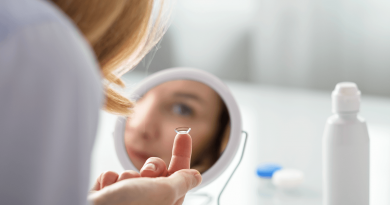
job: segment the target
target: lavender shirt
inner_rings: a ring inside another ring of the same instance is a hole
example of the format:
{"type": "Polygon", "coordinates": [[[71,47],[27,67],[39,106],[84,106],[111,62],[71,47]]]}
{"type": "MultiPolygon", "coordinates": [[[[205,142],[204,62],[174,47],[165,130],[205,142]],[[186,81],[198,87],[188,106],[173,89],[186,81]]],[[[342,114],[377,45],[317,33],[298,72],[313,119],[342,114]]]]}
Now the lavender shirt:
{"type": "Polygon", "coordinates": [[[97,62],[90,47],[70,19],[49,1],[33,0],[0,0],[0,204],[15,205],[27,204],[32,205],[72,205],[85,204],[88,190],[91,153],[96,133],[99,113],[103,100],[103,95],[99,70],[97,62]]]}

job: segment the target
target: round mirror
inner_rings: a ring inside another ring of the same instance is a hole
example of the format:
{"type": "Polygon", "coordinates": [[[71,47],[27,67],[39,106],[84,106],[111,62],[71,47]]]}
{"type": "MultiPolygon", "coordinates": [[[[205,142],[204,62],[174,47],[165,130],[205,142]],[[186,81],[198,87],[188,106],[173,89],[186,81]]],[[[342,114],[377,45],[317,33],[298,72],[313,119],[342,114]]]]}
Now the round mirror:
{"type": "Polygon", "coordinates": [[[129,118],[119,117],[117,121],[116,128],[114,133],[116,153],[124,169],[139,171],[149,157],[158,157],[162,159],[169,165],[172,153],[173,142],[176,134],[175,129],[179,127],[186,127],[191,128],[192,145],[191,168],[196,169],[202,174],[203,182],[196,189],[203,187],[212,181],[222,173],[231,162],[237,151],[241,138],[241,116],[237,105],[232,95],[226,86],[216,77],[206,72],[200,70],[187,68],[173,68],[158,72],[144,79],[132,93],[132,97],[135,102],[134,112],[129,118]]]}

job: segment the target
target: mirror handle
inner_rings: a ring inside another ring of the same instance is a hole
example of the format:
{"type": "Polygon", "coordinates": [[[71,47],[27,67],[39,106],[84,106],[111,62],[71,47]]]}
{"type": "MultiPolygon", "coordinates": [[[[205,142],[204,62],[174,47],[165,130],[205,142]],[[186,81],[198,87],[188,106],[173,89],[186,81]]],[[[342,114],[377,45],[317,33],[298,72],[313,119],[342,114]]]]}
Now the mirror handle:
{"type": "Polygon", "coordinates": [[[219,205],[220,205],[220,199],[222,194],[230,180],[234,174],[236,170],[240,164],[244,155],[245,147],[246,149],[246,144],[248,136],[248,133],[245,131],[243,131],[241,132],[245,134],[245,138],[243,146],[241,155],[239,160],[236,166],[227,180],[225,184],[220,192],[218,196],[217,203],[219,205]]]}

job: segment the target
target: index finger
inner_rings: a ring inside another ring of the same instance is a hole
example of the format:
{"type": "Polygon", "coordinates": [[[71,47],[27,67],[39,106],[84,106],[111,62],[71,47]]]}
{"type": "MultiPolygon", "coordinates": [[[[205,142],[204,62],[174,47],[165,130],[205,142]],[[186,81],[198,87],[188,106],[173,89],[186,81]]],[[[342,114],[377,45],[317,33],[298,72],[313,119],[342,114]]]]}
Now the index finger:
{"type": "Polygon", "coordinates": [[[168,174],[170,175],[179,170],[184,169],[188,169],[190,168],[190,164],[192,149],[192,140],[190,135],[188,134],[182,134],[180,133],[175,136],[172,152],[172,156],[168,170],[168,174]]]}

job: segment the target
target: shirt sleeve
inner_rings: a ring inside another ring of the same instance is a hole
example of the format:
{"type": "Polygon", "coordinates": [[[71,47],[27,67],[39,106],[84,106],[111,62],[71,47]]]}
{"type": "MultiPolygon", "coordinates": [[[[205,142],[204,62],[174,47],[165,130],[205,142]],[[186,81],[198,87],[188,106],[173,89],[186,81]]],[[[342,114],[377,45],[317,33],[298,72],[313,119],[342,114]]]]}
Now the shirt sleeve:
{"type": "Polygon", "coordinates": [[[86,199],[88,191],[91,153],[97,128],[99,110],[102,104],[102,90],[100,77],[97,64],[88,45],[74,27],[53,20],[27,27],[23,27],[0,41],[0,198],[1,204],[30,204],[34,205],[53,204],[59,205],[80,204],[87,204],[86,199]]]}

